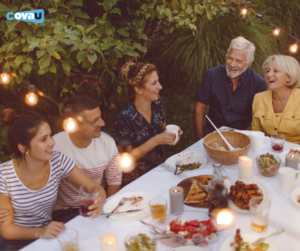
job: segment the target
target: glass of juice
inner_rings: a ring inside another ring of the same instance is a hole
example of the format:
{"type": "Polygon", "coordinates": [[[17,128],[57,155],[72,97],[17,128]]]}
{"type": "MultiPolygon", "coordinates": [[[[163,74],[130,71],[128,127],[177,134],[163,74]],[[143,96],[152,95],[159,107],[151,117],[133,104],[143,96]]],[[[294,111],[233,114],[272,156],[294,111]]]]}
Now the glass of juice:
{"type": "Polygon", "coordinates": [[[66,229],[62,231],[61,231],[57,237],[56,237],[59,243],[61,250],[62,251],[77,251],[78,249],[78,232],[74,229],[66,229]]]}
{"type": "Polygon", "coordinates": [[[253,230],[258,232],[262,232],[266,231],[268,225],[270,209],[271,202],[267,199],[263,199],[263,197],[255,197],[251,199],[250,199],[249,203],[251,219],[252,226],[253,230]]]}
{"type": "Polygon", "coordinates": [[[87,217],[92,216],[87,214],[90,210],[87,208],[93,204],[94,204],[94,200],[98,197],[99,193],[99,189],[96,185],[90,184],[86,184],[82,186],[81,186],[79,190],[79,197],[80,201],[79,202],[79,211],[81,216],[87,217]]]}
{"type": "Polygon", "coordinates": [[[283,151],[285,140],[285,135],[278,133],[274,134],[272,134],[271,137],[271,143],[272,149],[274,152],[278,152],[278,153],[283,151]]]}
{"type": "Polygon", "coordinates": [[[167,200],[163,198],[155,198],[151,200],[150,199],[149,204],[150,210],[152,214],[153,219],[157,219],[162,217],[166,215],[167,207],[167,200]]]}

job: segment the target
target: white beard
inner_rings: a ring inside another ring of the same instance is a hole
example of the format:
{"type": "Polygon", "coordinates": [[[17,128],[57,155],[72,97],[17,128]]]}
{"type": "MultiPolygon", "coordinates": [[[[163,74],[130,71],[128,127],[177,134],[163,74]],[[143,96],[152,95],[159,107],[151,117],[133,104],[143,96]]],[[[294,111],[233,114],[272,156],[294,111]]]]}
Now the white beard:
{"type": "Polygon", "coordinates": [[[229,68],[228,70],[228,65],[226,65],[226,69],[227,75],[229,78],[235,78],[241,75],[247,70],[248,66],[246,65],[242,70],[238,71],[235,73],[230,73],[229,68]]]}

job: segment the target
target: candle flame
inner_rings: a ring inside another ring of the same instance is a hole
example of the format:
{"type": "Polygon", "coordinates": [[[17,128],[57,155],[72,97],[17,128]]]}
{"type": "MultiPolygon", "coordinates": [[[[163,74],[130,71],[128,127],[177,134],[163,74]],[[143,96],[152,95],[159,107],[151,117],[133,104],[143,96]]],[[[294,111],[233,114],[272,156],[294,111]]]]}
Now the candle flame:
{"type": "Polygon", "coordinates": [[[217,223],[223,225],[229,225],[232,221],[233,217],[231,213],[229,211],[225,210],[223,211],[221,211],[217,216],[217,223]]]}
{"type": "Polygon", "coordinates": [[[124,153],[123,156],[122,161],[121,159],[121,163],[122,167],[125,167],[126,168],[130,166],[131,164],[131,158],[130,158],[128,153],[124,153]]]}

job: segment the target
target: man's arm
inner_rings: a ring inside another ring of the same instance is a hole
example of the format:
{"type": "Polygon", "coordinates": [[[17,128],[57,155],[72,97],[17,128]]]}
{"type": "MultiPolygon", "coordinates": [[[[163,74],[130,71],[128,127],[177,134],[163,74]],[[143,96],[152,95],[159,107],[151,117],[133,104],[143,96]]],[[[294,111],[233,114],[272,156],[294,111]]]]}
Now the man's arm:
{"type": "Polygon", "coordinates": [[[194,129],[195,137],[196,141],[198,141],[203,138],[204,135],[203,130],[203,120],[205,109],[207,105],[202,103],[198,101],[196,101],[194,109],[194,129]]]}
{"type": "Polygon", "coordinates": [[[244,130],[252,130],[252,128],[251,124],[244,130]]]}
{"type": "Polygon", "coordinates": [[[114,195],[116,193],[121,189],[121,185],[108,185],[107,192],[107,197],[114,195]]]}

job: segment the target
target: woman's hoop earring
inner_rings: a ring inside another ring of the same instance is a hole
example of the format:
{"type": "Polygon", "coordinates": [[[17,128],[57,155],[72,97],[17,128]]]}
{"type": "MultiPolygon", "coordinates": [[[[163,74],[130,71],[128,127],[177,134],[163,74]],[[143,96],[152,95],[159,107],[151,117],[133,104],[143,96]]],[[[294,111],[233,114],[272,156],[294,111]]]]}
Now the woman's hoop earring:
{"type": "Polygon", "coordinates": [[[26,154],[28,154],[28,151],[26,151],[26,154]]]}

